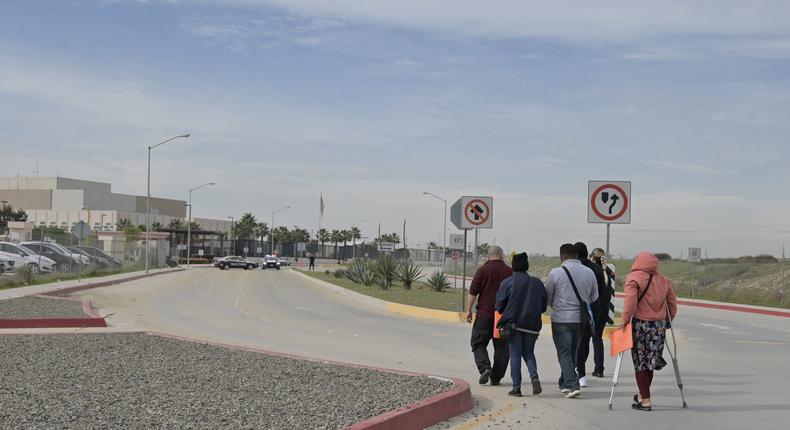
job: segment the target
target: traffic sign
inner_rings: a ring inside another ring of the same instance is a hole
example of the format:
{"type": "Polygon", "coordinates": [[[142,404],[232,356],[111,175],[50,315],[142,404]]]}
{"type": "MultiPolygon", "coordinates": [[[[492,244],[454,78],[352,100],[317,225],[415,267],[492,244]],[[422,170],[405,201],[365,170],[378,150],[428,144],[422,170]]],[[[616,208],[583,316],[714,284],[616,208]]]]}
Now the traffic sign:
{"type": "Polygon", "coordinates": [[[588,181],[588,223],[625,224],[630,224],[631,220],[631,181],[588,181]]]}
{"type": "Polygon", "coordinates": [[[380,250],[386,252],[391,252],[395,250],[395,243],[391,242],[380,242],[380,250]]]}
{"type": "Polygon", "coordinates": [[[463,249],[464,247],[464,235],[462,234],[450,234],[449,237],[449,248],[452,249],[463,249]]]}
{"type": "Polygon", "coordinates": [[[257,254],[261,254],[263,252],[263,248],[262,247],[258,247],[257,246],[256,251],[257,254]]]}
{"type": "Polygon", "coordinates": [[[457,261],[460,257],[460,253],[456,252],[454,252],[451,254],[451,258],[455,261],[457,261]]]}
{"type": "Polygon", "coordinates": [[[690,247],[688,250],[688,260],[689,262],[698,263],[701,261],[702,252],[701,248],[694,248],[690,247]]]}
{"type": "Polygon", "coordinates": [[[243,251],[246,255],[249,251],[249,248],[245,246],[243,249],[243,251]]]}
{"type": "Polygon", "coordinates": [[[89,226],[84,221],[80,221],[72,228],[71,233],[79,240],[83,240],[91,234],[91,230],[89,226]]]}
{"type": "Polygon", "coordinates": [[[204,254],[204,250],[203,249],[199,249],[198,251],[198,255],[201,256],[205,255],[204,254]]]}
{"type": "Polygon", "coordinates": [[[463,196],[457,201],[453,205],[451,209],[451,220],[456,227],[463,230],[476,229],[489,229],[493,228],[493,197],[489,196],[463,196]]]}

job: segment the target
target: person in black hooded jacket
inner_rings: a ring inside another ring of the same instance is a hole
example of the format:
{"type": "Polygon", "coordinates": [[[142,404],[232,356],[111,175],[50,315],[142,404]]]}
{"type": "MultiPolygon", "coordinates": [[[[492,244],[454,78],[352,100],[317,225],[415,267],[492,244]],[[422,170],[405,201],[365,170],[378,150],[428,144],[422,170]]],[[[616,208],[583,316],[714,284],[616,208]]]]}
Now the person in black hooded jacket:
{"type": "Polygon", "coordinates": [[[511,323],[515,324],[515,328],[509,341],[511,377],[513,389],[507,394],[517,397],[521,397],[521,358],[526,362],[533,388],[533,394],[540,394],[542,390],[537,371],[537,365],[534,353],[535,345],[542,327],[542,314],[546,311],[548,298],[544,284],[540,279],[530,276],[527,272],[529,265],[527,253],[521,253],[513,256],[512,263],[513,275],[505,279],[501,284],[496,296],[496,310],[502,314],[499,325],[511,323]]]}
{"type": "Polygon", "coordinates": [[[589,356],[590,348],[590,342],[592,339],[594,358],[594,370],[592,375],[598,377],[604,377],[604,356],[603,335],[604,329],[608,319],[608,307],[611,300],[611,296],[602,267],[591,260],[586,244],[578,241],[575,245],[579,259],[583,265],[591,269],[594,273],[596,278],[598,290],[598,300],[591,304],[594,319],[595,331],[595,336],[591,336],[584,334],[581,339],[577,352],[577,363],[576,365],[581,387],[588,386],[586,378],[586,362],[589,356]]]}

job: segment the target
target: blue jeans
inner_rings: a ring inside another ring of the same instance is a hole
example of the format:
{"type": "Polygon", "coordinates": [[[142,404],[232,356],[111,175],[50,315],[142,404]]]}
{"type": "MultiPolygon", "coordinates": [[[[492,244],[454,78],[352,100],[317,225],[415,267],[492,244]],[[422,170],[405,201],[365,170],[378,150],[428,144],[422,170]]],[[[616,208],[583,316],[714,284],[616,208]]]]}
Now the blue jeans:
{"type": "Polygon", "coordinates": [[[510,363],[512,384],[514,388],[520,390],[522,381],[521,366],[521,359],[523,358],[527,365],[531,380],[535,380],[539,379],[538,377],[536,359],[534,353],[534,348],[539,335],[515,331],[512,338],[508,341],[510,350],[510,363]]]}
{"type": "Polygon", "coordinates": [[[552,322],[552,336],[557,352],[558,359],[561,370],[561,376],[559,380],[559,388],[564,389],[569,389],[573,391],[580,389],[579,378],[576,369],[576,357],[577,351],[581,338],[581,323],[556,323],[552,322]]]}

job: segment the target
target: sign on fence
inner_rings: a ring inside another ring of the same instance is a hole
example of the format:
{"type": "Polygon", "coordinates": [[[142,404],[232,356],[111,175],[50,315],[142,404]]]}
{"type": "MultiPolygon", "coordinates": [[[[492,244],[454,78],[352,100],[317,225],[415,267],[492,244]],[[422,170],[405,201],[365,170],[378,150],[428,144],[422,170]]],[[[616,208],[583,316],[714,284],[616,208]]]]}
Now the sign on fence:
{"type": "Polygon", "coordinates": [[[464,247],[464,235],[462,234],[450,234],[449,237],[449,246],[447,246],[451,249],[463,249],[464,247]]]}

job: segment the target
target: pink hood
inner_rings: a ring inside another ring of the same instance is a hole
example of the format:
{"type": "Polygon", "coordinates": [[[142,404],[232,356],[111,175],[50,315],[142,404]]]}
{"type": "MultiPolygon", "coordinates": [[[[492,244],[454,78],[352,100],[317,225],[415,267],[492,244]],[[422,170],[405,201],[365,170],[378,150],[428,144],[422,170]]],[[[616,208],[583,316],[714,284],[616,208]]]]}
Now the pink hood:
{"type": "Polygon", "coordinates": [[[642,320],[651,321],[663,320],[668,312],[673,319],[676,312],[676,297],[670,281],[658,272],[659,262],[654,254],[646,252],[638,254],[626,279],[625,288],[625,301],[623,315],[623,320],[628,321],[632,316],[642,320]],[[638,297],[644,293],[643,299],[637,305],[638,297]],[[645,291],[650,281],[650,288],[645,291]],[[652,282],[650,280],[652,274],[652,282]]]}

